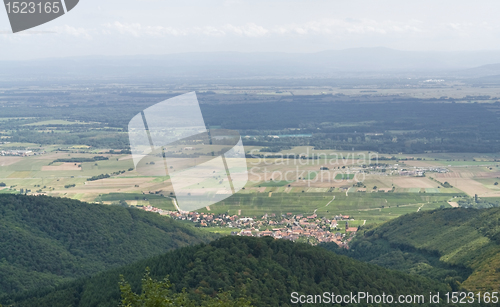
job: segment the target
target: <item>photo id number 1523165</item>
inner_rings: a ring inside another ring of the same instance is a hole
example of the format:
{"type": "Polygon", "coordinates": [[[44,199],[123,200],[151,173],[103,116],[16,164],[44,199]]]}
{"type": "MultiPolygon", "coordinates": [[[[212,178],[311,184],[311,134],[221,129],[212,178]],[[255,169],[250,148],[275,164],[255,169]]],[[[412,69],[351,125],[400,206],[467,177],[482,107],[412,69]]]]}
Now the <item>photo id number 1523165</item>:
{"type": "Polygon", "coordinates": [[[11,1],[5,3],[6,9],[7,9],[7,13],[12,14],[10,13],[17,14],[35,14],[33,13],[58,14],[60,11],[60,1],[48,2],[43,3],[41,2],[36,3],[34,2],[23,2],[11,1]]]}

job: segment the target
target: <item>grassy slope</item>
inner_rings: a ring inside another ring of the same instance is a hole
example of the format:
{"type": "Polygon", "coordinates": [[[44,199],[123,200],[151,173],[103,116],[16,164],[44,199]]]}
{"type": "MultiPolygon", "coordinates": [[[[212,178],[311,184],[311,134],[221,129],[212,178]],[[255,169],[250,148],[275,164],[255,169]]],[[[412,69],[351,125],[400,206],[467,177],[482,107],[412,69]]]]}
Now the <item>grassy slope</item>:
{"type": "Polygon", "coordinates": [[[145,212],[137,209],[89,204],[70,199],[13,195],[1,194],[0,199],[0,294],[37,288],[41,285],[49,286],[80,277],[156,255],[171,249],[201,242],[206,242],[216,237],[159,215],[145,212]]]}
{"type": "Polygon", "coordinates": [[[427,211],[406,215],[385,223],[371,230],[366,231],[364,237],[359,237],[352,245],[353,249],[345,254],[364,260],[384,265],[391,268],[397,268],[403,260],[390,263],[389,258],[399,254],[407,260],[411,258],[420,258],[410,270],[417,271],[424,266],[432,266],[438,269],[448,265],[450,269],[462,267],[469,272],[462,284],[464,288],[477,291],[482,290],[497,290],[500,283],[500,208],[486,209],[482,210],[457,208],[443,210],[427,211]],[[364,252],[367,248],[371,248],[371,256],[364,252]],[[439,260],[439,264],[433,264],[432,257],[439,260]]]}

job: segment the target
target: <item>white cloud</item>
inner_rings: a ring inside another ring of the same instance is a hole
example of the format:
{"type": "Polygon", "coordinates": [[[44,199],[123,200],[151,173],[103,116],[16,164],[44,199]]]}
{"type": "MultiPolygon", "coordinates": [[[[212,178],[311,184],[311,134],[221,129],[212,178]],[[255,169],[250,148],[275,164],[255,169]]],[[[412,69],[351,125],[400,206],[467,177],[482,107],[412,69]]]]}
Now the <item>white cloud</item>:
{"type": "Polygon", "coordinates": [[[114,30],[121,34],[128,34],[136,37],[143,36],[184,36],[193,35],[220,36],[235,35],[245,37],[251,37],[255,38],[273,35],[325,35],[368,34],[377,34],[384,35],[392,33],[402,33],[421,32],[423,31],[415,21],[407,24],[389,21],[379,22],[372,20],[366,20],[350,21],[334,19],[326,19],[319,21],[313,21],[300,24],[289,24],[266,27],[253,23],[249,23],[242,25],[227,24],[220,26],[208,26],[185,28],[143,25],[139,23],[122,23],[117,21],[113,23],[108,23],[104,26],[109,30],[114,30]]]}
{"type": "Polygon", "coordinates": [[[92,35],[90,33],[91,31],[81,27],[73,27],[68,25],[64,25],[62,26],[54,27],[52,28],[55,33],[60,34],[76,37],[88,39],[92,39],[92,35]]]}
{"type": "Polygon", "coordinates": [[[379,34],[402,33],[420,32],[423,31],[415,20],[408,23],[404,23],[389,21],[378,22],[378,21],[368,19],[358,20],[349,19],[345,20],[337,19],[324,19],[320,21],[313,21],[301,24],[293,24],[277,26],[271,31],[274,33],[285,34],[287,33],[303,35],[312,34],[325,34],[329,35],[334,34],[340,35],[347,34],[379,34]]]}
{"type": "Polygon", "coordinates": [[[112,31],[108,30],[114,30],[121,34],[127,34],[131,35],[135,37],[146,36],[162,36],[166,35],[179,36],[186,35],[187,33],[183,31],[171,27],[155,26],[144,26],[139,23],[121,23],[117,21],[113,23],[104,24],[104,27],[109,31],[105,31],[102,33],[109,34],[117,34],[112,31]]]}
{"type": "Polygon", "coordinates": [[[225,31],[230,33],[242,36],[255,37],[259,37],[267,35],[270,31],[267,29],[261,26],[257,25],[253,23],[250,23],[243,26],[236,26],[229,24],[225,25],[223,28],[225,31]]]}
{"type": "Polygon", "coordinates": [[[234,34],[234,35],[252,37],[258,37],[266,35],[269,31],[263,27],[251,23],[241,26],[236,26],[229,24],[222,26],[209,26],[186,28],[185,29],[172,27],[142,25],[139,23],[127,23],[116,22],[112,23],[108,23],[104,25],[106,29],[103,33],[110,34],[114,34],[114,32],[131,35],[136,37],[145,36],[185,36],[192,35],[217,36],[224,36],[234,34]]]}

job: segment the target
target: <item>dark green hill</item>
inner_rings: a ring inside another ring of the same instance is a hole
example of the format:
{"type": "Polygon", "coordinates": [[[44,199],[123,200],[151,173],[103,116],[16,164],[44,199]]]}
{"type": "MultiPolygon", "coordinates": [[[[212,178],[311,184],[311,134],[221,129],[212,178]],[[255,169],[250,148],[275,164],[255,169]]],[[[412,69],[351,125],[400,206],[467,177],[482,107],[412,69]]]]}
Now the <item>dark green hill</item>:
{"type": "Polygon", "coordinates": [[[74,200],[41,196],[0,195],[0,294],[11,293],[24,290],[54,285],[80,277],[123,265],[166,252],[171,249],[212,240],[214,236],[157,214],[149,213],[137,209],[84,203],[74,200]]]}
{"type": "MultiPolygon", "coordinates": [[[[130,282],[134,291],[139,292],[140,282],[147,266],[151,271],[151,275],[158,280],[168,275],[176,292],[186,288],[194,299],[201,294],[214,295],[219,289],[229,293],[235,298],[245,293],[255,306],[291,306],[291,293],[295,291],[301,294],[321,295],[325,292],[332,292],[345,295],[352,292],[365,291],[373,295],[384,293],[394,295],[423,294],[427,297],[430,291],[442,293],[450,289],[443,284],[420,276],[414,276],[357,261],[328,251],[322,248],[283,240],[275,240],[271,238],[225,237],[206,245],[191,246],[175,250],[163,255],[99,274],[93,278],[71,283],[52,291],[27,294],[17,297],[14,306],[62,307],[73,306],[117,306],[120,298],[118,283],[120,273],[130,282]]],[[[355,306],[369,306],[358,302],[355,306]]],[[[379,307],[385,304],[374,304],[379,307]]],[[[325,306],[340,306],[331,304],[325,306]]]]}
{"type": "Polygon", "coordinates": [[[433,211],[423,211],[399,217],[372,229],[361,231],[356,239],[352,242],[350,250],[333,249],[338,253],[360,260],[390,268],[425,276],[450,283],[455,288],[463,288],[474,291],[498,290],[500,283],[500,208],[482,209],[476,209],[455,208],[433,211]]]}

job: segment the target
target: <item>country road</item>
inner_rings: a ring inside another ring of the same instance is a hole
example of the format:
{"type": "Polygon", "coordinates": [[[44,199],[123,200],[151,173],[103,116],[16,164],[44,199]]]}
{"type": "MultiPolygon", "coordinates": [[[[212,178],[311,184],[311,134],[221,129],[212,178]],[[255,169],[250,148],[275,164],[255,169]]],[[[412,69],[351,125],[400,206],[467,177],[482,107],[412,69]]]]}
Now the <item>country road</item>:
{"type": "Polygon", "coordinates": [[[172,197],[173,198],[171,198],[174,205],[178,212],[182,212],[181,211],[177,204],[176,199],[172,197]]]}
{"type": "MultiPolygon", "coordinates": [[[[324,206],[326,207],[332,202],[333,202],[334,199],[335,201],[335,196],[333,196],[332,200],[331,200],[324,206]]],[[[320,208],[318,208],[314,210],[313,214],[316,214],[316,211],[320,208]]]]}
{"type": "Polygon", "coordinates": [[[325,207],[326,207],[332,202],[334,202],[332,201],[336,198],[335,197],[334,195],[331,201],[327,203],[325,207]]]}

